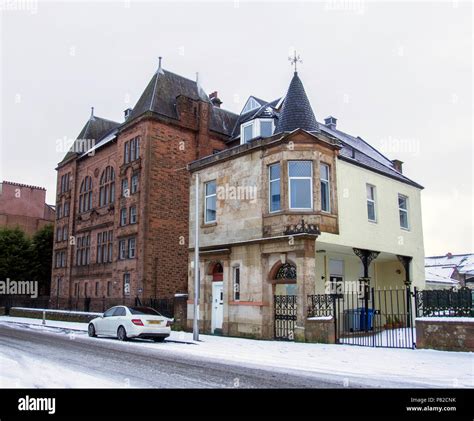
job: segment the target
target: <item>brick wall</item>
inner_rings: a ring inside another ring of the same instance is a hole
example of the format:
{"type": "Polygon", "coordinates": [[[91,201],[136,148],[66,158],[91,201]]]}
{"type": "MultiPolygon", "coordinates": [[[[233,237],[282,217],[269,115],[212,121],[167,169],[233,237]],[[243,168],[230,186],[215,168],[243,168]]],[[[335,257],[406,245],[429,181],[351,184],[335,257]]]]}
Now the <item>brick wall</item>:
{"type": "Polygon", "coordinates": [[[202,156],[212,154],[214,149],[225,149],[225,143],[219,136],[210,134],[208,129],[209,105],[189,98],[177,97],[177,108],[180,115],[180,121],[149,115],[145,115],[124,128],[118,135],[117,140],[100,149],[93,155],[80,160],[73,160],[58,168],[58,192],[57,201],[62,204],[67,200],[71,200],[71,212],[69,217],[64,217],[56,221],[56,227],[68,225],[70,235],[76,236],[87,232],[91,234],[90,266],[74,266],[75,247],[67,241],[55,242],[55,251],[64,250],[68,251],[68,268],[53,268],[51,297],[54,302],[58,296],[57,279],[61,278],[59,294],[60,301],[75,296],[75,283],[79,284],[79,298],[85,297],[85,283],[89,284],[89,296],[95,298],[95,283],[99,282],[98,297],[107,296],[107,283],[111,283],[111,298],[123,298],[123,273],[130,273],[130,298],[171,298],[174,293],[187,293],[189,174],[186,167],[188,163],[202,156]],[[108,164],[115,168],[115,201],[113,209],[98,208],[100,174],[108,164]],[[113,229],[114,259],[112,263],[96,265],[97,233],[113,229]],[[85,176],[91,176],[93,181],[93,212],[86,212],[78,217],[79,187],[85,176]],[[136,236],[136,259],[118,260],[118,240],[136,236]],[[140,159],[131,163],[124,163],[124,144],[137,136],[140,136],[140,159]],[[127,197],[121,196],[121,180],[128,177],[130,188],[131,174],[139,174],[139,191],[127,197]],[[124,207],[128,209],[133,205],[137,206],[137,224],[120,227],[120,209],[124,207]],[[71,173],[71,191],[64,194],[59,194],[60,177],[67,172],[71,173]]]}
{"type": "Polygon", "coordinates": [[[46,192],[44,188],[8,182],[3,182],[0,191],[0,226],[13,228],[18,227],[30,236],[47,224],[54,221],[54,211],[45,204],[46,192]]]}

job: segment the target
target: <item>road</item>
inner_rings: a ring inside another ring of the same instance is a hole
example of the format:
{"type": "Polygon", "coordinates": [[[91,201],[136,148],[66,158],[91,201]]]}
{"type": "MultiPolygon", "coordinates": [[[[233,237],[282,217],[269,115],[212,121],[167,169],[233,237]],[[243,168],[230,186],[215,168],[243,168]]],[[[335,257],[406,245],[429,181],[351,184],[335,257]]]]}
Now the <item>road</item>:
{"type": "MultiPolygon", "coordinates": [[[[61,365],[81,372],[108,379],[139,388],[308,388],[343,388],[343,380],[329,379],[313,374],[291,374],[274,370],[249,367],[199,358],[174,354],[166,349],[167,343],[156,343],[157,351],[145,347],[141,348],[139,343],[131,347],[114,339],[90,338],[84,333],[76,334],[72,337],[68,335],[30,329],[23,329],[0,323],[0,350],[6,350],[57,365],[61,365]]],[[[351,383],[351,387],[357,386],[351,383]]]]}

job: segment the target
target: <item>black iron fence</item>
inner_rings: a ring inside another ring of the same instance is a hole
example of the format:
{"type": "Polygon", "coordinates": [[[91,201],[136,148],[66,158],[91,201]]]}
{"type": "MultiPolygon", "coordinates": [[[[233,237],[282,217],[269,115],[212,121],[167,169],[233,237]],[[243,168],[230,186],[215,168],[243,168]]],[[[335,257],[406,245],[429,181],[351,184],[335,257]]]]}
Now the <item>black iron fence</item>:
{"type": "Polygon", "coordinates": [[[141,301],[138,299],[137,301],[138,305],[142,305],[153,308],[163,315],[170,318],[174,318],[174,299],[163,299],[149,298],[141,301]]]}
{"type": "Polygon", "coordinates": [[[314,317],[318,317],[333,316],[335,309],[336,294],[320,294],[318,295],[308,295],[308,318],[314,317]]]}
{"type": "Polygon", "coordinates": [[[414,291],[415,297],[415,301],[416,317],[474,317],[474,311],[473,302],[474,290],[466,287],[458,289],[430,290],[418,290],[416,287],[414,291]]]}
{"type": "Polygon", "coordinates": [[[308,313],[308,318],[330,316],[334,318],[336,338],[336,343],[381,347],[414,348],[414,321],[416,317],[474,317],[474,290],[467,288],[444,290],[420,290],[416,288],[412,291],[410,287],[401,287],[377,289],[365,286],[357,291],[352,291],[336,294],[327,294],[311,295],[307,297],[308,313]]]}
{"type": "Polygon", "coordinates": [[[120,298],[100,297],[81,297],[52,299],[48,296],[45,296],[33,298],[29,296],[13,295],[0,295],[0,307],[5,307],[5,313],[9,315],[9,309],[13,307],[21,307],[37,309],[57,309],[71,311],[98,312],[103,313],[109,308],[119,305],[134,306],[146,306],[151,307],[167,317],[173,317],[174,313],[174,298],[157,299],[151,298],[140,301],[139,297],[124,297],[120,298]]]}
{"type": "Polygon", "coordinates": [[[409,287],[403,287],[379,289],[371,288],[366,285],[362,285],[357,291],[347,291],[342,293],[313,295],[308,296],[308,317],[318,317],[333,316],[334,322],[336,343],[343,344],[379,347],[402,348],[414,348],[413,316],[412,311],[412,293],[409,287]]]}
{"type": "Polygon", "coordinates": [[[294,330],[297,317],[297,295],[274,295],[274,338],[278,340],[294,340],[294,330]]]}
{"type": "Polygon", "coordinates": [[[31,296],[15,295],[0,295],[0,307],[5,307],[5,313],[8,314],[11,307],[20,307],[40,309],[50,309],[50,296],[39,296],[33,299],[31,296]]]}

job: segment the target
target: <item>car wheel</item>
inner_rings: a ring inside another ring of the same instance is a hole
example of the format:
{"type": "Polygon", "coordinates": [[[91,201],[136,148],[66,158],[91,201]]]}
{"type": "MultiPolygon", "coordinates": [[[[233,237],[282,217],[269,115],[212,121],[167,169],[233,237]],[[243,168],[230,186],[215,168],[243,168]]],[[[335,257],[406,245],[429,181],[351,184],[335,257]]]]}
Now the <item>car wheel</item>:
{"type": "Polygon", "coordinates": [[[88,326],[88,336],[91,337],[96,337],[96,334],[94,325],[91,322],[88,326]]]}
{"type": "Polygon", "coordinates": [[[154,337],[156,338],[152,338],[154,342],[164,342],[165,340],[165,338],[163,337],[154,337]]]}
{"type": "Polygon", "coordinates": [[[122,326],[120,326],[117,331],[117,338],[121,341],[126,341],[128,340],[125,328],[122,326]]]}

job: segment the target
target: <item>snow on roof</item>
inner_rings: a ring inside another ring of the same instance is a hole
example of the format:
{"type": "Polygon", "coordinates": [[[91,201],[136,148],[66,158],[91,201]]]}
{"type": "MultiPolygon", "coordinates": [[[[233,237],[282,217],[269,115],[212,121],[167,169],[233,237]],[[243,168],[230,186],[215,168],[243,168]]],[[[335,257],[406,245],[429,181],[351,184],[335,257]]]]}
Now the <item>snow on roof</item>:
{"type": "Polygon", "coordinates": [[[425,278],[427,282],[433,282],[454,283],[452,284],[459,282],[451,277],[455,269],[454,267],[426,267],[425,270],[425,278]]]}
{"type": "Polygon", "coordinates": [[[462,264],[466,258],[472,259],[468,261],[474,262],[474,254],[470,254],[452,255],[448,254],[443,256],[434,256],[425,258],[425,267],[432,266],[458,266],[462,264]]]}
{"type": "Polygon", "coordinates": [[[469,254],[463,259],[461,263],[458,267],[457,269],[460,274],[474,275],[474,254],[469,254]]]}

